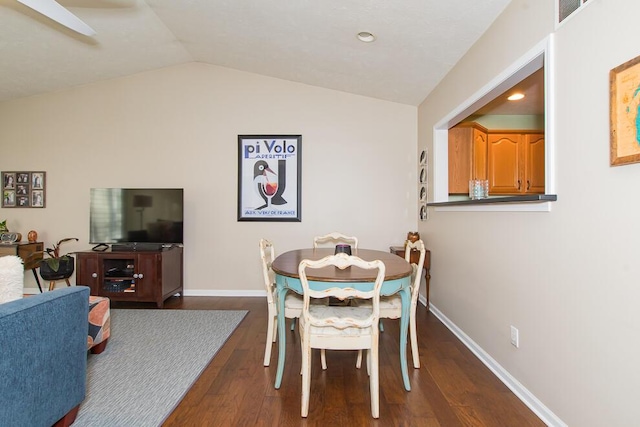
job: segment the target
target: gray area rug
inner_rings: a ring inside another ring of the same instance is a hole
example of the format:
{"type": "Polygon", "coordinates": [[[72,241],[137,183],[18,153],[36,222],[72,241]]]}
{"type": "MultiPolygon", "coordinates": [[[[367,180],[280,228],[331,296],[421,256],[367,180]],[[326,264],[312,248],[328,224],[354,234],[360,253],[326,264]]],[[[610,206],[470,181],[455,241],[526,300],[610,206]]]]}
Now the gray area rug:
{"type": "Polygon", "coordinates": [[[173,410],[213,357],[226,341],[247,313],[246,311],[198,310],[151,310],[111,309],[111,335],[105,351],[100,355],[88,355],[87,395],[80,408],[74,427],[146,427],[159,426],[173,410]]]}

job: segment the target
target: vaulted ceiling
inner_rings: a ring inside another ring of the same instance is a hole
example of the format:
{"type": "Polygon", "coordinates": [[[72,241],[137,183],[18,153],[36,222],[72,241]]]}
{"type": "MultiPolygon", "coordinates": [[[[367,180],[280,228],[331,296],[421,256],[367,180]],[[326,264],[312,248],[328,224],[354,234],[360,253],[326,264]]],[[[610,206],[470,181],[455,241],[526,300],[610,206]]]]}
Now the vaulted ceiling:
{"type": "Polygon", "coordinates": [[[66,28],[13,0],[0,0],[0,102],[183,63],[196,61],[410,105],[418,105],[477,40],[503,10],[510,0],[160,0],[58,0],[61,4],[97,31],[95,36],[83,36],[66,28]],[[363,43],[355,36],[362,31],[372,32],[377,38],[373,43],[363,43]]]}

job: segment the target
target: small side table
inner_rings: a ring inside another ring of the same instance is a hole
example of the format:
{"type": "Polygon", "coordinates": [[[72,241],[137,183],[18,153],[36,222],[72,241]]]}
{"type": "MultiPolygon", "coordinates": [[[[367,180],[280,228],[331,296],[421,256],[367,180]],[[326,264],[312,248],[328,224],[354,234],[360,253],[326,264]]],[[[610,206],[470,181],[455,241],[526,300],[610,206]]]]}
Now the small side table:
{"type": "MultiPolygon", "coordinates": [[[[425,258],[424,262],[423,269],[425,275],[426,289],[426,307],[429,311],[429,293],[430,271],[430,250],[426,249],[425,258]]],[[[390,246],[390,252],[404,258],[405,254],[405,246],[390,246]]],[[[412,249],[410,256],[410,263],[418,264],[420,255],[419,251],[412,249]]]]}
{"type": "Polygon", "coordinates": [[[0,256],[13,255],[19,256],[24,261],[24,270],[31,270],[34,276],[40,292],[42,293],[42,289],[36,270],[39,266],[40,262],[43,258],[44,246],[42,242],[24,243],[17,242],[19,243],[5,244],[0,244],[0,256]],[[39,255],[31,257],[33,253],[39,253],[39,255]]]}

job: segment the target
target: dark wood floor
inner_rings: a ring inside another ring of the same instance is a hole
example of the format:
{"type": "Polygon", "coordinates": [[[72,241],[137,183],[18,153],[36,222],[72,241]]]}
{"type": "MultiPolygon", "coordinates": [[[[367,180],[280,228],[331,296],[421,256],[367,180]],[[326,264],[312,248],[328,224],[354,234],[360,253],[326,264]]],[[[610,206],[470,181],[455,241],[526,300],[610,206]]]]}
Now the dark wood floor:
{"type": "Polygon", "coordinates": [[[412,390],[407,392],[403,389],[398,352],[398,321],[384,320],[385,329],[380,339],[380,419],[375,421],[370,414],[370,402],[366,369],[355,369],[356,352],[348,351],[327,352],[328,371],[320,370],[319,354],[314,353],[309,417],[305,420],[300,415],[300,396],[301,390],[299,336],[287,329],[287,361],[282,386],[278,391],[274,387],[277,358],[277,344],[273,345],[271,365],[264,368],[263,362],[266,328],[266,299],[260,298],[186,297],[182,300],[173,296],[165,305],[165,309],[244,309],[249,313],[163,425],[168,426],[442,426],[544,426],[542,422],[423,306],[418,306],[418,337],[422,367],[418,370],[412,367],[410,349],[408,355],[412,390]]]}

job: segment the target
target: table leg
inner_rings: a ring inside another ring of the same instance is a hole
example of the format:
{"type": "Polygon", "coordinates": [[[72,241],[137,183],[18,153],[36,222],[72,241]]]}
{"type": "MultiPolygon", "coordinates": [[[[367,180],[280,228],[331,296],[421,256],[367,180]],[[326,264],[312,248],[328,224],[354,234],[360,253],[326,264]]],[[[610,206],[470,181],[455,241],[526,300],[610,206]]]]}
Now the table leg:
{"type": "Polygon", "coordinates": [[[285,306],[284,302],[286,297],[287,289],[277,289],[277,297],[278,311],[277,315],[278,329],[278,339],[277,337],[279,351],[278,354],[278,361],[275,384],[275,388],[279,389],[281,385],[284,369],[285,359],[286,343],[285,316],[284,317],[285,306]]]}
{"type": "Polygon", "coordinates": [[[39,289],[40,293],[44,292],[43,291],[38,277],[37,273],[35,269],[33,269],[31,270],[33,274],[39,289]]]}
{"type": "Polygon", "coordinates": [[[427,311],[429,311],[430,305],[430,298],[429,300],[430,291],[429,287],[430,281],[430,273],[429,269],[424,269],[425,276],[426,294],[426,307],[427,311]]]}
{"type": "Polygon", "coordinates": [[[403,380],[406,391],[410,391],[411,389],[408,373],[407,358],[406,354],[409,319],[411,300],[410,290],[408,287],[404,290],[400,291],[402,306],[402,312],[400,326],[400,361],[403,380]]]}

